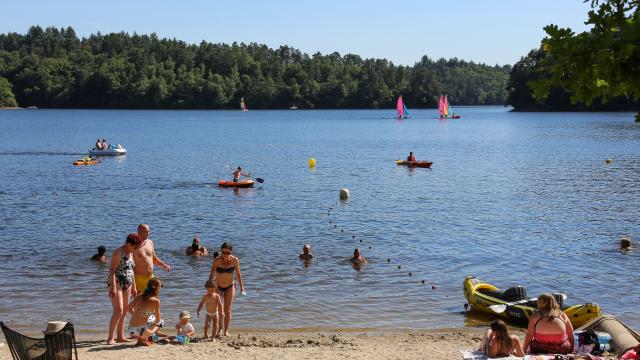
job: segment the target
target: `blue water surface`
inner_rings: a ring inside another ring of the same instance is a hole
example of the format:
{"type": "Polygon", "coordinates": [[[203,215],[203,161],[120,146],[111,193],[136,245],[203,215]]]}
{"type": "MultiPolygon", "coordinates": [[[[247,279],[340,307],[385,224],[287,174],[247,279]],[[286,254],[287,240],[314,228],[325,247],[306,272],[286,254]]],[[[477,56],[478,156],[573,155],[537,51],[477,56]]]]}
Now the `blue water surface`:
{"type": "Polygon", "coordinates": [[[433,328],[462,326],[471,320],[463,314],[462,278],[469,273],[503,288],[523,284],[532,297],[544,291],[565,291],[569,303],[594,302],[636,328],[640,326],[638,282],[639,249],[626,254],[617,250],[620,236],[629,234],[639,248],[640,200],[640,125],[633,122],[631,113],[515,113],[501,107],[458,108],[459,120],[435,120],[435,110],[412,110],[413,119],[395,121],[392,110],[180,111],[38,110],[0,111],[0,319],[25,330],[40,330],[48,320],[71,319],[83,333],[105,333],[111,309],[106,287],[107,268],[88,261],[98,245],[105,244],[110,255],[140,223],[149,223],[158,256],[173,267],[171,274],[155,269],[165,282],[161,295],[163,317],[176,320],[181,309],[195,312],[212,259],[191,259],[182,254],[195,234],[200,234],[204,245],[212,249],[229,240],[234,244],[234,254],[239,257],[248,295],[235,300],[233,326],[247,328],[361,327],[366,328],[433,328]],[[70,164],[94,145],[97,136],[123,145],[129,153],[94,166],[77,167],[70,164]],[[251,189],[233,190],[215,187],[218,180],[228,179],[238,164],[265,182],[251,189]],[[408,169],[394,163],[411,151],[420,159],[434,161],[433,169],[408,169]],[[353,270],[348,260],[356,246],[370,262],[359,271],[353,270]],[[309,243],[316,257],[308,268],[297,257],[303,245],[309,243]],[[338,200],[339,188],[348,188],[352,197],[345,203],[338,200]],[[309,157],[318,160],[315,170],[308,167],[309,157]]]}

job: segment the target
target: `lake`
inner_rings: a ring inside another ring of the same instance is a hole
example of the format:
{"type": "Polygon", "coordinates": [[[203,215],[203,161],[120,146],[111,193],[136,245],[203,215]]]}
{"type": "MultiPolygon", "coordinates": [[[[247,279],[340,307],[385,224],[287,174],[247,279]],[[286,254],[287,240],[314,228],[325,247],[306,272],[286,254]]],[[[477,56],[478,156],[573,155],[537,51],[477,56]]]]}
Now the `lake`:
{"type": "MultiPolygon", "coordinates": [[[[435,120],[435,110],[413,110],[413,119],[395,120],[393,110],[179,111],[43,110],[0,111],[0,304],[0,319],[21,330],[41,330],[48,320],[71,319],[82,334],[106,333],[111,307],[106,288],[107,269],[88,260],[103,243],[111,254],[140,223],[149,223],[158,256],[173,267],[171,274],[155,268],[165,283],[161,296],[163,317],[173,322],[181,310],[195,311],[209,273],[211,258],[193,259],[182,255],[196,233],[211,251],[230,240],[240,261],[248,296],[235,298],[232,328],[292,328],[331,327],[376,328],[437,328],[473,325],[475,320],[463,311],[462,278],[469,273],[503,288],[525,284],[530,296],[552,291],[566,292],[569,303],[594,302],[637,329],[640,325],[638,282],[640,249],[625,254],[618,250],[620,236],[627,234],[640,248],[640,157],[640,125],[633,122],[633,113],[514,113],[503,107],[459,107],[460,120],[435,120]],[[125,146],[129,154],[93,166],[77,167],[70,164],[91,149],[97,137],[125,146]],[[251,189],[231,190],[214,186],[219,179],[230,179],[232,170],[239,165],[265,182],[251,189]],[[435,162],[431,170],[396,166],[395,160],[406,157],[411,150],[417,158],[435,162]],[[357,272],[348,260],[357,246],[370,262],[357,272]],[[309,267],[297,259],[303,245],[310,244],[315,257],[309,267]],[[338,200],[340,188],[348,188],[352,196],[346,203],[338,200]],[[309,157],[318,160],[315,169],[308,168],[309,157]]],[[[200,319],[193,322],[201,332],[200,319]]]]}

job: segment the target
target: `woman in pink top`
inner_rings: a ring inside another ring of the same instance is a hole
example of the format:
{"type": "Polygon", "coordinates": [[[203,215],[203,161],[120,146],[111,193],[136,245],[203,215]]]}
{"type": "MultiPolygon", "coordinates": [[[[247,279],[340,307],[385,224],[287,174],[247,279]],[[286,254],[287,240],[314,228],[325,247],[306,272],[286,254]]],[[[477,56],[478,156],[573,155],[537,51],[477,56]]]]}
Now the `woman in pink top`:
{"type": "Polygon", "coordinates": [[[553,295],[549,294],[542,294],[537,298],[538,311],[534,312],[530,318],[526,335],[524,341],[524,347],[525,353],[530,346],[530,353],[537,353],[566,354],[573,352],[575,344],[572,324],[566,314],[561,309],[553,295]]]}

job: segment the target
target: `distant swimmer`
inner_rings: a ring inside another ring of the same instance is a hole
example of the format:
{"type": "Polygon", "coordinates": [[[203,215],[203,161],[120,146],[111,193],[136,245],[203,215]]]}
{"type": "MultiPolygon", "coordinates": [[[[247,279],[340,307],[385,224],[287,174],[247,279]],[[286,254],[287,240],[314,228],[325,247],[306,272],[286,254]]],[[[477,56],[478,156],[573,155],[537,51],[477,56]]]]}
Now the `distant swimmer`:
{"type": "Polygon", "coordinates": [[[193,240],[192,245],[186,248],[185,253],[186,255],[199,257],[197,256],[207,256],[208,254],[207,250],[205,247],[201,246],[201,244],[199,236],[195,236],[193,240]]]}
{"type": "Polygon", "coordinates": [[[353,257],[351,258],[351,262],[355,265],[359,265],[367,263],[367,260],[361,254],[359,248],[356,248],[354,251],[353,257]]]}
{"type": "Polygon", "coordinates": [[[242,169],[239,165],[236,170],[233,173],[233,182],[239,182],[241,176],[249,177],[249,175],[245,173],[242,172],[242,169]]]}
{"type": "Polygon", "coordinates": [[[625,236],[621,238],[620,243],[620,250],[626,251],[630,251],[632,249],[632,245],[631,238],[627,236],[625,236]]]}
{"type": "Polygon", "coordinates": [[[409,162],[413,162],[417,161],[414,155],[413,156],[413,152],[410,152],[409,156],[407,157],[407,161],[409,162]]]}
{"type": "Polygon", "coordinates": [[[102,263],[106,263],[106,248],[104,245],[100,245],[98,248],[98,250],[97,254],[93,255],[91,258],[92,261],[94,261],[102,263]]]}
{"type": "Polygon", "coordinates": [[[302,252],[299,256],[300,259],[307,261],[311,260],[313,258],[313,254],[311,252],[311,248],[309,244],[305,244],[303,247],[302,252]]]}

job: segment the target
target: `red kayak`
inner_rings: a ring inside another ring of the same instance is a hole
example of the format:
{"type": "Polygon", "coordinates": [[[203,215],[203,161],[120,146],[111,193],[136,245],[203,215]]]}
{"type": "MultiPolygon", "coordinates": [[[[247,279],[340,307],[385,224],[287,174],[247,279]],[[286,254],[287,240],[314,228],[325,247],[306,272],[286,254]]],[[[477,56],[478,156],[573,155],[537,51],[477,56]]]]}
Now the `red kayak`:
{"type": "Polygon", "coordinates": [[[433,163],[434,162],[424,161],[408,161],[396,160],[396,164],[411,167],[413,167],[430,168],[433,163]]]}
{"type": "Polygon", "coordinates": [[[227,187],[246,188],[253,187],[255,181],[251,180],[245,180],[236,182],[232,181],[224,180],[222,180],[217,184],[221,187],[227,187]]]}

